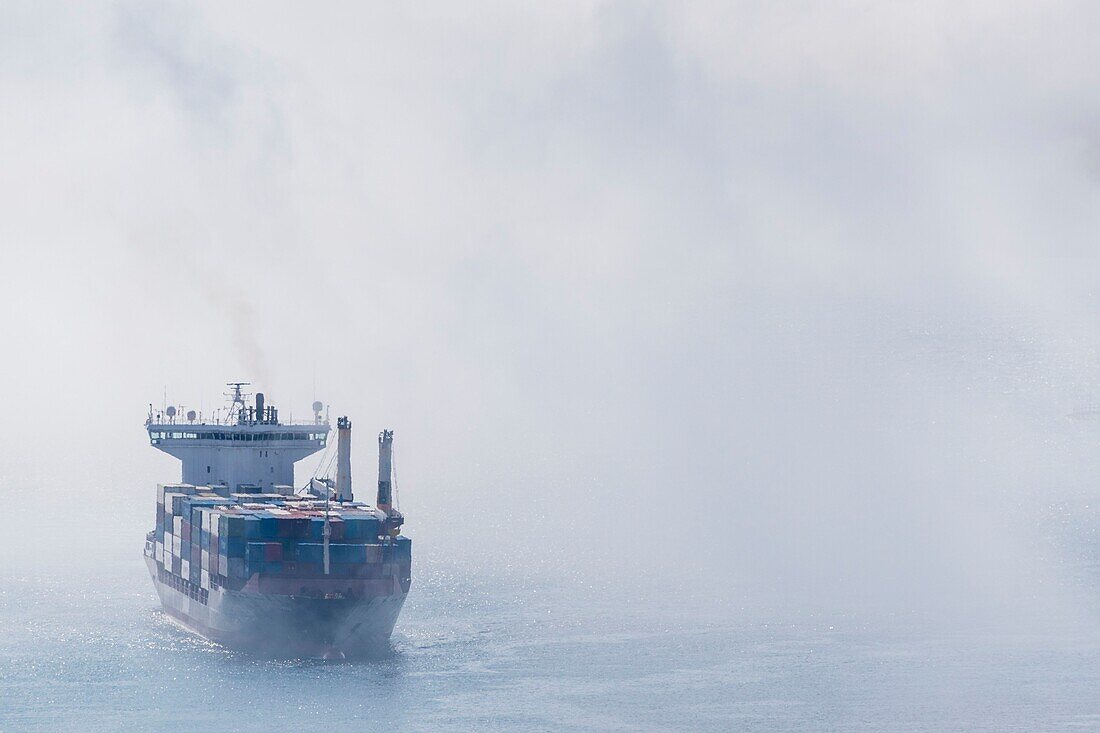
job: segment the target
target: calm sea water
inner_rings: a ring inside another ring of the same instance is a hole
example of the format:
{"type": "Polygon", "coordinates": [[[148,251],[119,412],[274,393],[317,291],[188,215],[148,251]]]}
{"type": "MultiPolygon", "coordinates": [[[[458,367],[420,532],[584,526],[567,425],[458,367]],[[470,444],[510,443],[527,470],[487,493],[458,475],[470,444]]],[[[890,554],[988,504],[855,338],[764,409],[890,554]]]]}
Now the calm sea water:
{"type": "MultiPolygon", "coordinates": [[[[1100,515],[1085,503],[1047,508],[1048,545],[1035,551],[1063,563],[1060,574],[1091,607],[1073,619],[1045,618],[987,628],[979,624],[921,624],[905,616],[853,617],[808,614],[783,622],[730,605],[706,604],[707,588],[698,588],[695,598],[651,588],[632,593],[581,574],[566,580],[525,568],[520,556],[510,570],[477,567],[434,545],[431,532],[410,522],[414,545],[414,584],[387,655],[357,663],[259,659],[219,648],[177,627],[161,612],[141,557],[145,527],[151,526],[152,490],[133,490],[134,500],[87,503],[73,490],[44,491],[67,483],[45,476],[18,481],[0,475],[6,505],[0,512],[0,731],[273,731],[277,730],[524,731],[975,731],[1100,730],[1100,629],[1080,620],[1100,616],[1100,515]]],[[[1017,610],[1009,606],[999,616],[1012,620],[1017,610]]]]}
{"type": "MultiPolygon", "coordinates": [[[[501,731],[954,730],[1100,730],[1100,634],[1047,628],[1009,634],[928,632],[909,627],[747,623],[690,611],[675,599],[629,604],[596,588],[557,586],[519,575],[490,577],[425,557],[389,653],[368,662],[270,661],[230,652],[190,635],[167,620],[158,608],[135,542],[131,553],[119,553],[102,572],[75,573],[61,565],[29,576],[6,568],[0,591],[0,730],[201,730],[234,731],[310,730],[501,731]]],[[[73,560],[87,571],[97,563],[73,560]]]]}
{"type": "MultiPolygon", "coordinates": [[[[917,365],[937,379],[928,395],[957,382],[956,395],[982,384],[998,396],[1029,408],[1040,461],[1026,478],[1041,498],[1035,507],[1004,491],[997,473],[973,494],[994,507],[1012,506],[1018,523],[1004,533],[1037,529],[1038,543],[1016,555],[1000,556],[977,527],[965,548],[979,558],[958,557],[1005,600],[989,607],[990,587],[972,589],[996,623],[983,624],[980,616],[931,624],[917,614],[882,613],[826,614],[805,606],[783,616],[746,611],[737,603],[706,603],[722,580],[696,582],[691,596],[657,582],[631,591],[631,579],[600,574],[602,544],[594,543],[572,577],[536,571],[520,536],[509,536],[506,521],[498,528],[500,552],[515,561],[498,568],[463,559],[439,545],[422,512],[410,512],[409,533],[414,539],[414,582],[388,654],[360,663],[260,659],[221,649],[178,628],[161,613],[141,556],[144,533],[152,524],[152,465],[102,465],[98,451],[64,466],[33,459],[0,474],[0,731],[354,731],[1100,731],[1100,625],[1088,619],[1100,619],[1100,519],[1092,476],[1100,475],[1095,432],[1060,417],[1077,403],[1034,375],[1059,374],[998,342],[987,347],[999,367],[986,379],[989,361],[968,337],[952,340],[926,338],[929,356],[917,365]],[[1048,616],[1031,599],[1062,598],[1048,616]],[[1034,568],[1016,573],[1019,558],[1035,559],[1034,568]],[[107,479],[76,482],[93,470],[107,479]],[[1071,496],[1063,505],[1044,497],[1071,496]],[[983,563],[999,571],[982,576],[983,563]]],[[[718,558],[713,567],[765,560],[766,547],[758,555],[718,558]]],[[[1006,421],[994,410],[975,432],[980,438],[1006,421]]],[[[988,450],[990,466],[1013,457],[1006,449],[988,450]]],[[[869,517],[887,517],[904,506],[879,506],[869,517]]],[[[915,561],[907,567],[935,575],[937,565],[915,561]]],[[[965,584],[943,594],[966,596],[965,584]]],[[[685,542],[682,563],[695,562],[685,542]]],[[[928,544],[935,542],[937,527],[930,522],[928,544]]],[[[780,538],[797,543],[793,529],[780,538]]]]}

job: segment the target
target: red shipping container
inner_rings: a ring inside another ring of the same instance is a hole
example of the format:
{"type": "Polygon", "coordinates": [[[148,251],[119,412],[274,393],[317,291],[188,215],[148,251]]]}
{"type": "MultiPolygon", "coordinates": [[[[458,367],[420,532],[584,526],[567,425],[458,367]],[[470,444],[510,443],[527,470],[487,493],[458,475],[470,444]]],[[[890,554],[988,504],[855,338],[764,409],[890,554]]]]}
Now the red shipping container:
{"type": "Polygon", "coordinates": [[[264,561],[282,561],[283,555],[283,547],[281,543],[265,543],[264,550],[264,561]]]}
{"type": "Polygon", "coordinates": [[[191,528],[190,523],[186,520],[181,521],[181,539],[183,543],[188,543],[190,540],[190,534],[191,528]]]}

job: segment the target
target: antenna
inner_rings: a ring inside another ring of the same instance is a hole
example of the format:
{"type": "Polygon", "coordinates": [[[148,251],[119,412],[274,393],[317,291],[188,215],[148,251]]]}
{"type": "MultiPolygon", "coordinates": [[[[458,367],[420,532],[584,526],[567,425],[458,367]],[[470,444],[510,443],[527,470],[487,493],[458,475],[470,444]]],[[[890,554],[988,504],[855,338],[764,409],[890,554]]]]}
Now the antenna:
{"type": "Polygon", "coordinates": [[[224,393],[224,396],[230,399],[233,405],[239,404],[243,407],[245,403],[245,398],[250,395],[242,391],[242,387],[248,386],[251,384],[247,382],[233,382],[226,385],[233,389],[231,393],[224,393]]]}
{"type": "Polygon", "coordinates": [[[226,383],[232,389],[232,393],[224,393],[225,397],[229,398],[231,402],[229,420],[230,422],[235,414],[238,424],[242,424],[246,418],[244,412],[246,409],[245,400],[248,395],[241,388],[247,386],[251,383],[243,382],[226,383]]]}

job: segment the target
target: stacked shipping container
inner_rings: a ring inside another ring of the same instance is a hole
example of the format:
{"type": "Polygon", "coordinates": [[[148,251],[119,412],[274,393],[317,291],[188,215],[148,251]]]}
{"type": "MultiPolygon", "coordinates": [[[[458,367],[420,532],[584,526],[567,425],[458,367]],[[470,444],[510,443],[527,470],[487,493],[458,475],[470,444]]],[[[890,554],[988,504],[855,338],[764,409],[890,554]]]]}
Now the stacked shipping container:
{"type": "Polygon", "coordinates": [[[158,485],[154,556],[162,569],[206,591],[215,585],[236,588],[255,575],[289,578],[341,577],[352,578],[382,578],[393,574],[397,568],[404,565],[403,577],[408,577],[407,567],[411,560],[411,541],[406,537],[380,538],[384,514],[361,502],[332,503],[328,512],[330,531],[330,562],[328,575],[324,575],[323,554],[325,507],[317,500],[279,494],[235,494],[227,498],[216,494],[208,487],[180,484],[158,485]]]}

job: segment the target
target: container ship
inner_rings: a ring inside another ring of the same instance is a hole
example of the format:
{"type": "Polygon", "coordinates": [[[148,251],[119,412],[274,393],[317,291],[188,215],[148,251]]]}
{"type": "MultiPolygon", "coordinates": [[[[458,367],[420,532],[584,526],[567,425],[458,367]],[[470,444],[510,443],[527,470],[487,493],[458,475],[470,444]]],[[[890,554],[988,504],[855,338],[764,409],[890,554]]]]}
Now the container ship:
{"type": "Polygon", "coordinates": [[[378,485],[375,505],[354,500],[351,475],[351,420],[342,416],[336,421],[335,476],[314,476],[296,489],[293,464],[322,450],[328,457],[330,427],[321,402],[313,403],[313,419],[307,422],[280,422],[278,409],[265,403],[264,394],[246,395],[247,383],[230,383],[229,406],[217,411],[210,420],[169,406],[155,413],[151,405],[146,425],[151,445],[182,461],[182,483],[157,485],[155,529],[147,534],[144,557],[165,613],[189,629],[224,646],[279,656],[303,656],[341,659],[370,655],[386,647],[411,584],[411,540],[400,533],[404,518],[394,505],[393,432],[385,429],[379,435],[378,485]]]}

